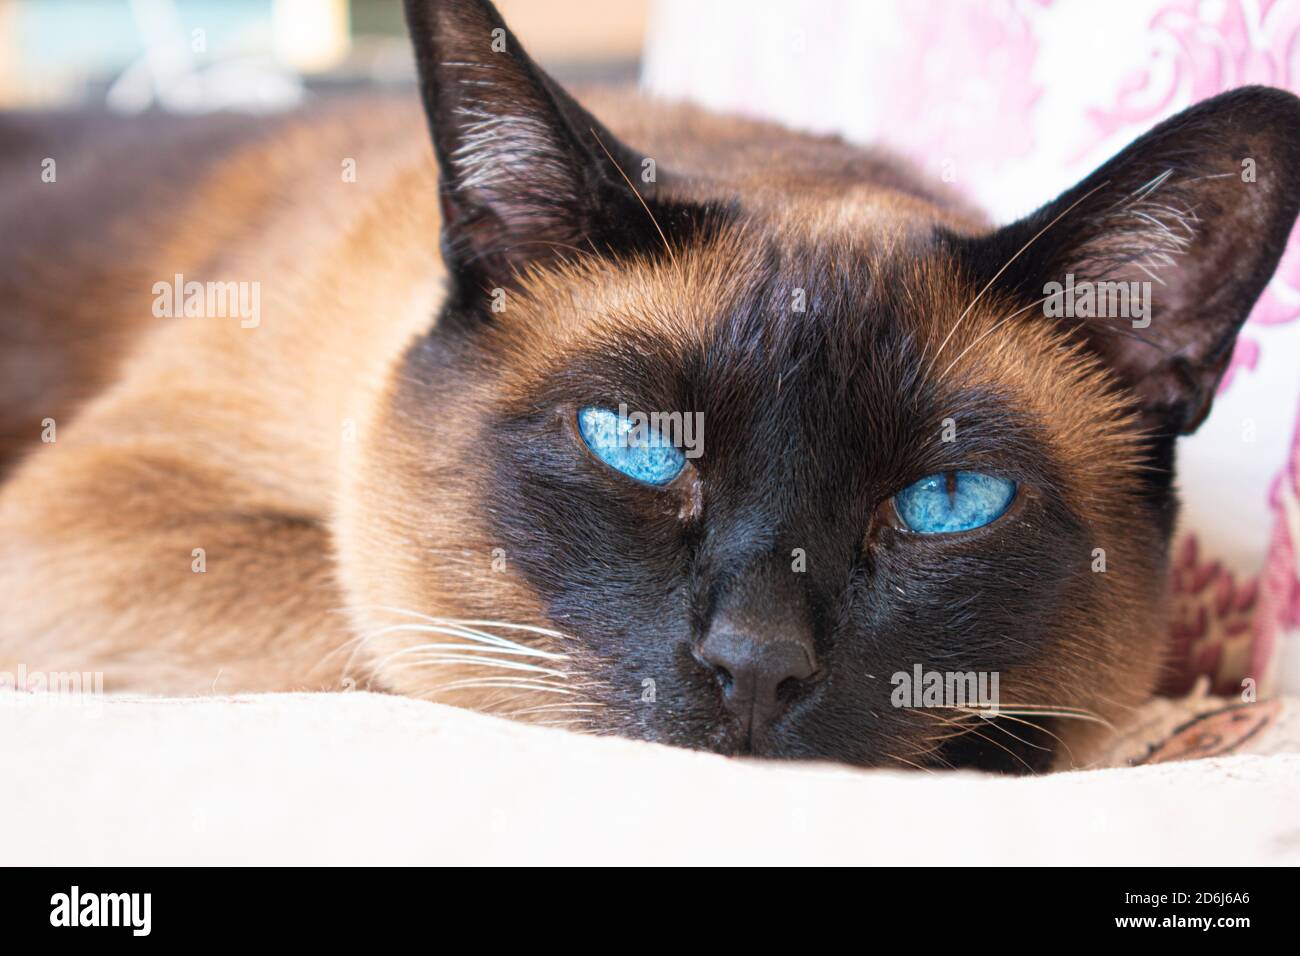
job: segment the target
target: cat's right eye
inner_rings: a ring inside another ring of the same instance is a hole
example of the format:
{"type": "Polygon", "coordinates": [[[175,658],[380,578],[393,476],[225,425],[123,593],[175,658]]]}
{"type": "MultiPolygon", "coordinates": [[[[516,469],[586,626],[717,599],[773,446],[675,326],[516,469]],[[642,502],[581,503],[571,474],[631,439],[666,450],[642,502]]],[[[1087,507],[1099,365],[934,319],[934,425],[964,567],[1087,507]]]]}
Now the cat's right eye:
{"type": "Polygon", "coordinates": [[[595,457],[611,468],[634,480],[657,486],[667,485],[681,473],[686,463],[685,454],[662,436],[607,408],[588,406],[577,411],[577,424],[580,437],[595,457]]]}

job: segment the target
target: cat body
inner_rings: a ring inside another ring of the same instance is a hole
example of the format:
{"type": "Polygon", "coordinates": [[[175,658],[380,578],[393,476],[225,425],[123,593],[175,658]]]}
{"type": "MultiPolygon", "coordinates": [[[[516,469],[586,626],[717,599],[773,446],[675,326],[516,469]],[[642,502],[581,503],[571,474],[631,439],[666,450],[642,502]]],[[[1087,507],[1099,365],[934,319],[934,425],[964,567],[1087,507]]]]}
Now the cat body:
{"type": "Polygon", "coordinates": [[[372,687],[525,719],[732,753],[839,759],[862,764],[1043,767],[1146,699],[1162,664],[1174,439],[1202,419],[1236,331],[1271,272],[1297,210],[1298,104],[1280,91],[1247,90],[1167,124],[1051,205],[1002,230],[886,156],[832,139],[605,91],[576,102],[530,61],[488,4],[408,3],[433,151],[417,105],[398,97],[332,101],[280,119],[178,121],[109,151],[67,130],[0,126],[13,222],[3,260],[9,378],[0,390],[7,469],[0,494],[0,670],[103,672],[107,689],[175,694],[372,687]],[[587,411],[623,407],[700,416],[702,452],[659,486],[615,473],[583,430],[587,411]],[[1073,274],[1130,279],[1137,268],[1164,273],[1149,332],[1047,319],[1041,306],[1045,283],[1073,274]],[[1015,497],[992,521],[959,533],[913,533],[900,493],[927,475],[995,476],[1015,497]],[[1004,716],[996,727],[967,706],[891,707],[891,675],[921,668],[999,675],[1004,716]],[[1230,175],[1248,151],[1269,178],[1252,191],[1230,175]],[[42,153],[68,172],[51,183],[36,177],[42,153]],[[1257,247],[1229,255],[1245,229],[1257,247]]]}
{"type": "MultiPolygon", "coordinates": [[[[345,99],[278,120],[116,120],[112,128],[133,144],[100,153],[80,137],[99,120],[68,117],[50,129],[10,131],[8,182],[25,177],[23,217],[9,234],[11,347],[2,466],[23,464],[5,487],[5,583],[16,597],[34,586],[46,599],[9,603],[6,659],[51,671],[105,667],[109,689],[174,693],[342,687],[349,654],[333,654],[352,635],[336,538],[349,461],[357,456],[407,347],[428,329],[445,294],[438,236],[437,174],[418,105],[407,97],[345,99]],[[172,294],[170,314],[157,315],[160,290],[178,282],[258,282],[261,311],[255,326],[238,314],[190,315],[172,294]],[[92,183],[97,193],[134,199],[87,222],[82,201],[92,183]],[[40,183],[38,156],[65,158],[65,182],[40,183]],[[240,661],[243,644],[275,648],[273,656],[240,661]],[[29,231],[52,220],[60,227],[41,243],[29,231]],[[112,296],[67,279],[94,276],[112,296]],[[140,160],[151,155],[174,159],[162,172],[140,160]],[[205,571],[192,571],[194,547],[205,549],[205,571]],[[41,442],[46,418],[54,420],[54,441],[41,442]],[[33,367],[51,372],[31,383],[33,367]]],[[[828,215],[836,215],[837,189],[849,184],[864,198],[878,191],[871,177],[915,191],[904,195],[882,184],[879,201],[925,204],[921,189],[886,160],[836,141],[799,136],[772,125],[711,116],[691,107],[654,104],[630,92],[592,91],[607,115],[637,118],[631,134],[683,168],[690,162],[725,181],[730,161],[741,181],[772,186],[764,170],[774,162],[785,177],[779,188],[820,195],[828,215]]]]}

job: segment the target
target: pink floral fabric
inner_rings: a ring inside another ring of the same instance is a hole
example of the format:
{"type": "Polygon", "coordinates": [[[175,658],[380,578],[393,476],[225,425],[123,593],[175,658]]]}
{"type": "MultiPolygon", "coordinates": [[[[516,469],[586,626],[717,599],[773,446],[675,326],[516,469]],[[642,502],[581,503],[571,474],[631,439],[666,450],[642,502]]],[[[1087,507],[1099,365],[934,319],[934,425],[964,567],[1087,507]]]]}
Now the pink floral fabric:
{"type": "MultiPolygon", "coordinates": [[[[1016,218],[1067,188],[1152,125],[1200,100],[1242,85],[1262,83],[1300,91],[1300,0],[1136,0],[1104,5],[1091,0],[930,0],[794,0],[756,12],[748,0],[657,0],[645,57],[643,83],[651,92],[893,148],[969,195],[1000,222],[1016,218]]],[[[1208,422],[1179,445],[1180,484],[1185,506],[1173,552],[1170,692],[1183,693],[1203,674],[1219,693],[1237,693],[1247,678],[1261,689],[1300,690],[1300,373],[1300,239],[1294,233],[1276,276],[1245,326],[1208,422]]]]}

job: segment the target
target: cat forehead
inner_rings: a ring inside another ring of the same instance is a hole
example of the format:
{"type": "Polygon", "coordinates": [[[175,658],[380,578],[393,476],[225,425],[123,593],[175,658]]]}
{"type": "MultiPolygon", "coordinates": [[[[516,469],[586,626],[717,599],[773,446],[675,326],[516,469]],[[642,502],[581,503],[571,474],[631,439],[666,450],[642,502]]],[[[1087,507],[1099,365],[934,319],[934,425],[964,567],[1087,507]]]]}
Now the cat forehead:
{"type": "Polygon", "coordinates": [[[961,427],[977,418],[996,424],[1011,410],[1018,421],[1032,423],[1044,443],[1072,470],[1105,472],[1133,456],[1122,427],[1132,413],[1102,367],[1026,304],[984,293],[936,243],[913,235],[833,237],[823,234],[755,238],[753,232],[719,237],[714,243],[648,259],[590,263],[532,275],[487,342],[500,359],[497,398],[509,406],[578,397],[666,410],[712,410],[716,417],[778,426],[791,418],[765,413],[825,411],[828,421],[844,423],[854,415],[870,415],[873,427],[928,434],[950,417],[961,427]]]}
{"type": "MultiPolygon", "coordinates": [[[[830,349],[845,363],[892,357],[921,359],[927,349],[939,347],[944,335],[976,294],[926,231],[884,233],[814,230],[767,232],[751,228],[721,236],[712,242],[648,257],[608,261],[598,260],[532,274],[514,306],[504,307],[492,343],[518,362],[523,375],[577,356],[585,365],[636,368],[638,357],[651,366],[671,358],[684,368],[704,356],[712,363],[740,364],[782,375],[781,361],[797,361],[816,351],[830,349]]],[[[964,321],[972,329],[988,328],[989,307],[969,309],[964,321]]],[[[964,334],[954,344],[969,344],[964,334]]]]}

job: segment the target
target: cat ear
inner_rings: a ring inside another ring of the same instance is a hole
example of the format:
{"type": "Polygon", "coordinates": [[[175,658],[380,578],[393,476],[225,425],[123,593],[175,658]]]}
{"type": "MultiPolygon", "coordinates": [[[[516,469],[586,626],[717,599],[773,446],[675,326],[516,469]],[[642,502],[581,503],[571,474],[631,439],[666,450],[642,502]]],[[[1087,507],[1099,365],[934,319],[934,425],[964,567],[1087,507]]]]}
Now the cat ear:
{"type": "Polygon", "coordinates": [[[628,179],[639,179],[640,159],[622,145],[533,62],[487,0],[406,0],[406,14],[415,49],[421,92],[439,167],[444,259],[454,276],[481,286],[507,283],[525,264],[590,249],[603,224],[640,214],[636,189],[628,179]]]}
{"type": "Polygon", "coordinates": [[[990,281],[1025,302],[1051,296],[1041,307],[1084,339],[1136,395],[1152,425],[1165,434],[1190,433],[1203,421],[1232,352],[1237,333],[1274,272],[1300,207],[1300,99],[1278,89],[1248,86],[1202,102],[1158,125],[1069,191],[1027,217],[986,237],[961,240],[981,286],[990,281]],[[1148,295],[1145,311],[1131,299],[1125,316],[1096,317],[1103,301],[1124,303],[1108,296],[1116,287],[1097,288],[1100,283],[1139,283],[1126,289],[1148,295]],[[1067,301],[1085,281],[1098,293],[1092,307],[1075,311],[1067,301]]]}

